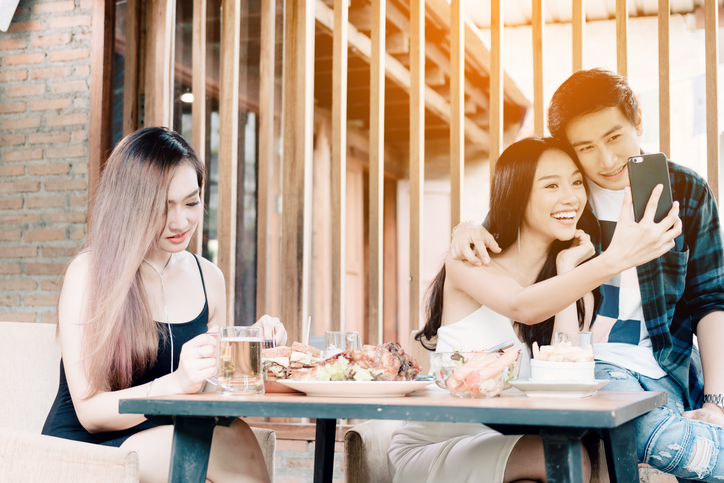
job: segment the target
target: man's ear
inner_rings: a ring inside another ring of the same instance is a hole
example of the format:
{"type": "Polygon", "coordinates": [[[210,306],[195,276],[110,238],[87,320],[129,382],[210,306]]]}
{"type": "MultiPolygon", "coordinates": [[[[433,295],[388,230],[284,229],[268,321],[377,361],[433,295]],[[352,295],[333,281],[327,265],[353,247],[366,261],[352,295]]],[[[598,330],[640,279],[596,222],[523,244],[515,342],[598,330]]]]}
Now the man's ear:
{"type": "Polygon", "coordinates": [[[637,109],[637,117],[635,127],[638,136],[642,136],[643,132],[642,111],[640,107],[638,108],[637,109]]]}

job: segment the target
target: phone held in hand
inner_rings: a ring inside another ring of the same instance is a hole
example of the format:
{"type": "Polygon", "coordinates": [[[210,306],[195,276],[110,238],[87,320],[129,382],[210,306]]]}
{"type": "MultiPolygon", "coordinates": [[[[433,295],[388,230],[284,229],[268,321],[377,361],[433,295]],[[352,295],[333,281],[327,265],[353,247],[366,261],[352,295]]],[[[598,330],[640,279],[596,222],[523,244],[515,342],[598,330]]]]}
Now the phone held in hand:
{"type": "Polygon", "coordinates": [[[636,155],[629,158],[627,164],[633,203],[635,221],[640,222],[644,215],[645,210],[653,189],[659,184],[664,185],[653,220],[658,223],[667,215],[673,205],[671,188],[666,156],[662,153],[636,155]]]}

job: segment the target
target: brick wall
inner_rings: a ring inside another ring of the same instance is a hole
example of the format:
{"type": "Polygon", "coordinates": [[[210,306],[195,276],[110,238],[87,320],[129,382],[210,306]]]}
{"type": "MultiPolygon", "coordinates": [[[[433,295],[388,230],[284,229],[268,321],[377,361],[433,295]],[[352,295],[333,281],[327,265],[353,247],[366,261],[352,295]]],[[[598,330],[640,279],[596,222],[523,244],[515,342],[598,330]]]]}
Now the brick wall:
{"type": "Polygon", "coordinates": [[[92,4],[90,0],[60,0],[54,1],[22,0],[19,5],[8,31],[0,34],[0,321],[55,322],[60,280],[66,264],[85,240],[87,191],[90,65],[92,4]]]}

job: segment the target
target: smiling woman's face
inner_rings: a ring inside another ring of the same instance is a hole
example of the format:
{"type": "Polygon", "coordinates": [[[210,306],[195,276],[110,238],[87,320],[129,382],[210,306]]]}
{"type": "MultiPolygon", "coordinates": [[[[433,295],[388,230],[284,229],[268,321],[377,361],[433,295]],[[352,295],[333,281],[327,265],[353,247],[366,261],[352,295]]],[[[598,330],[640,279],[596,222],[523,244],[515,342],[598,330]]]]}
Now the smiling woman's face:
{"type": "Polygon", "coordinates": [[[174,253],[185,250],[190,242],[190,238],[196,228],[203,213],[203,209],[200,198],[200,190],[195,169],[187,162],[177,167],[170,181],[168,192],[168,211],[165,224],[161,233],[159,241],[159,248],[164,251],[174,253]]]}
{"type": "Polygon", "coordinates": [[[577,223],[586,205],[587,197],[582,174],[571,158],[561,150],[555,149],[549,149],[542,154],[538,162],[530,196],[523,220],[522,228],[536,232],[550,239],[569,240],[573,238],[577,223]]]}

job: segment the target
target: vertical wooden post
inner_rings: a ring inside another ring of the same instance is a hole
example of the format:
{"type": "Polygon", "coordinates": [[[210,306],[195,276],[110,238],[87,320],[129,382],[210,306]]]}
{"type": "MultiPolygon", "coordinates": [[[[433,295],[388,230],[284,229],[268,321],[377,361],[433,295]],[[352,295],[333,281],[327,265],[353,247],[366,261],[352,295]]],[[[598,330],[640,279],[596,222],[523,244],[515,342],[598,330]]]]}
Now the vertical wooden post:
{"type": "Polygon", "coordinates": [[[313,130],[314,17],[314,0],[285,0],[285,30],[283,132],[284,139],[283,164],[283,198],[281,254],[281,317],[287,328],[289,340],[301,340],[302,321],[306,319],[308,311],[308,294],[309,244],[305,242],[311,224],[305,208],[307,203],[306,197],[311,173],[313,130]]]}
{"type": "Polygon", "coordinates": [[[465,142],[464,133],[464,113],[465,47],[464,40],[465,30],[463,4],[462,0],[451,0],[450,33],[451,40],[450,53],[450,77],[451,93],[450,102],[451,109],[450,138],[451,218],[451,229],[461,221],[462,202],[464,183],[465,142]]]}
{"type": "MultiPolygon", "coordinates": [[[[194,98],[192,106],[192,144],[201,162],[205,164],[206,144],[206,2],[202,0],[194,0],[193,5],[192,36],[192,91],[194,98]]],[[[190,252],[200,256],[202,252],[203,236],[203,216],[199,222],[195,232],[192,236],[189,247],[190,252]]],[[[204,199],[202,186],[201,200],[204,199]]]]}
{"type": "Polygon", "coordinates": [[[260,64],[260,98],[259,158],[257,194],[257,290],[256,311],[257,319],[271,311],[270,301],[271,281],[271,240],[272,194],[274,155],[274,116],[275,70],[275,39],[276,1],[261,1],[260,64]]]}
{"type": "Polygon", "coordinates": [[[333,59],[332,126],[332,182],[331,186],[332,200],[332,311],[331,321],[334,328],[344,330],[345,326],[346,266],[346,192],[347,112],[348,33],[348,0],[334,0],[333,59]]]}
{"type": "Polygon", "coordinates": [[[92,30],[92,60],[93,68],[91,72],[91,118],[89,138],[88,199],[92,202],[100,177],[103,165],[111,149],[111,129],[113,80],[113,62],[115,22],[115,2],[111,0],[94,0],[92,14],[94,28],[92,30]]]}
{"type": "Polygon", "coordinates": [[[660,151],[670,156],[671,142],[670,119],[670,38],[669,34],[670,26],[670,0],[659,0],[658,9],[658,42],[659,74],[659,147],[660,151]]]}
{"type": "Polygon", "coordinates": [[[707,144],[707,180],[716,200],[719,201],[719,140],[718,117],[718,75],[717,71],[718,65],[718,0],[705,0],[705,36],[706,104],[707,144]]]}
{"type": "Polygon", "coordinates": [[[628,0],[616,0],[616,35],[617,57],[617,70],[620,75],[627,76],[627,53],[628,19],[628,0]]]}
{"type": "Polygon", "coordinates": [[[424,185],[425,129],[425,0],[410,0],[410,135],[409,158],[410,193],[410,309],[409,327],[420,327],[422,319],[421,309],[422,301],[422,222],[424,185]]]}
{"type": "Polygon", "coordinates": [[[141,2],[138,0],[127,0],[126,9],[126,37],[124,66],[123,105],[123,137],[138,129],[139,103],[139,80],[140,26],[142,18],[141,2]]]}
{"type": "Polygon", "coordinates": [[[544,117],[543,70],[544,66],[543,59],[543,41],[545,22],[545,0],[533,0],[532,5],[532,38],[534,82],[534,132],[535,136],[542,137],[544,134],[544,117]]]}
{"type": "Polygon", "coordinates": [[[175,12],[175,0],[148,0],[147,17],[148,24],[146,40],[145,79],[144,126],[162,126],[171,127],[171,116],[172,76],[171,67],[173,28],[173,20],[175,12]]]}
{"type": "Polygon", "coordinates": [[[238,158],[239,94],[239,72],[241,0],[222,0],[221,43],[220,86],[219,114],[220,118],[219,149],[218,220],[217,226],[218,246],[218,265],[225,277],[227,297],[227,325],[234,325],[235,305],[236,264],[237,188],[238,158]]]}
{"type": "Polygon", "coordinates": [[[583,68],[583,53],[584,39],[585,17],[585,5],[582,0],[573,0],[572,5],[572,68],[573,74],[583,68]]]}
{"type": "Polygon", "coordinates": [[[370,77],[369,180],[369,298],[368,306],[369,328],[367,336],[369,344],[379,344],[383,342],[383,285],[384,247],[383,243],[384,225],[384,108],[385,104],[386,2],[380,1],[372,1],[370,77]]]}
{"type": "Polygon", "coordinates": [[[491,180],[495,164],[502,150],[503,142],[503,109],[504,103],[502,58],[503,26],[503,7],[502,0],[491,0],[491,47],[490,102],[489,120],[490,130],[490,150],[489,157],[491,180]]]}

